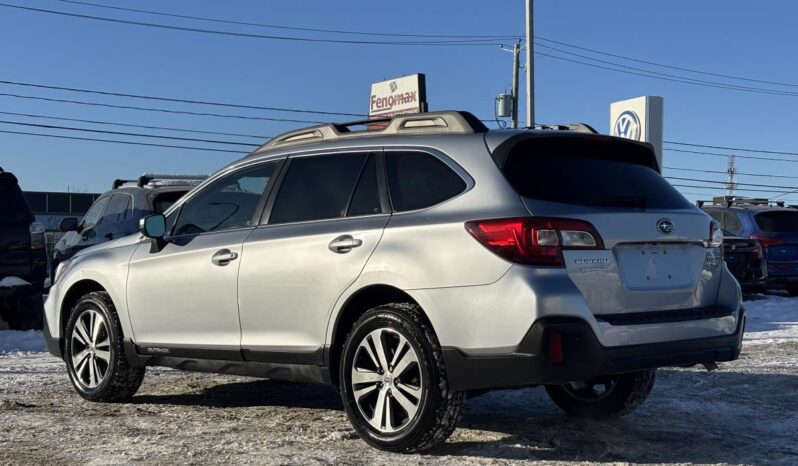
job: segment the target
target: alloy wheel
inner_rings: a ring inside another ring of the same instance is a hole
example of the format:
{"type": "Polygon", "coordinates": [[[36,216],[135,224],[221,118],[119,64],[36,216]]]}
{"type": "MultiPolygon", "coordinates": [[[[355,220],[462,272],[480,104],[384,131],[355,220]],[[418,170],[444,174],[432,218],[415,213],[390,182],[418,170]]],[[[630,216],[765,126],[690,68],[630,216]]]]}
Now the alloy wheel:
{"type": "Polygon", "coordinates": [[[406,337],[391,328],[380,328],[369,333],[361,340],[355,353],[351,371],[351,387],[355,402],[360,412],[371,427],[382,434],[391,434],[401,431],[413,421],[419,412],[423,396],[423,377],[417,353],[406,337]]]}
{"type": "Polygon", "coordinates": [[[71,362],[75,377],[79,384],[85,388],[90,389],[96,388],[105,378],[109,370],[111,359],[111,352],[110,337],[106,320],[102,313],[92,309],[88,309],[83,312],[76,321],[71,336],[71,362]]]}

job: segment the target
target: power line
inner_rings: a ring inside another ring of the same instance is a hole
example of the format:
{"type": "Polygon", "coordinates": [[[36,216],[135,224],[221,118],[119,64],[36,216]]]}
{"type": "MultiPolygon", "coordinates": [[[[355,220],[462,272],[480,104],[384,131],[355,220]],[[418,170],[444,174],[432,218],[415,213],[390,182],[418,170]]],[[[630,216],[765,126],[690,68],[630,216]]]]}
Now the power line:
{"type": "Polygon", "coordinates": [[[64,103],[68,103],[91,106],[96,106],[110,108],[126,109],[142,111],[159,112],[174,114],[183,114],[197,116],[208,116],[222,118],[226,118],[281,122],[304,123],[318,124],[325,123],[320,121],[305,120],[278,118],[224,114],[179,110],[175,110],[112,104],[74,100],[34,96],[6,93],[0,93],[1,96],[23,99],[28,99],[64,103]]]}
{"type": "Polygon", "coordinates": [[[259,144],[229,141],[189,138],[173,136],[157,135],[141,133],[112,131],[71,127],[55,125],[51,125],[0,120],[0,124],[24,126],[42,128],[96,133],[117,135],[141,137],[155,138],[171,140],[196,142],[200,142],[214,144],[220,144],[244,146],[254,148],[259,144]]]}
{"type": "MultiPolygon", "coordinates": [[[[764,177],[773,178],[781,178],[798,179],[798,176],[756,173],[740,172],[739,171],[735,174],[742,176],[764,177]]],[[[722,170],[716,170],[696,169],[680,167],[676,167],[666,166],[665,169],[670,170],[686,171],[695,172],[706,173],[723,174],[727,174],[727,172],[722,170]]]]}
{"type": "MultiPolygon", "coordinates": [[[[634,67],[614,62],[563,50],[540,43],[535,43],[538,45],[559,53],[565,54],[629,70],[645,73],[652,73],[646,77],[662,79],[671,78],[680,82],[711,87],[750,92],[788,96],[798,96],[798,93],[790,91],[783,91],[724,83],[664,73],[642,68],[634,67]]],[[[589,63],[578,61],[574,61],[582,64],[589,65],[589,63]]],[[[612,69],[613,71],[626,72],[620,69],[612,69]]],[[[555,58],[563,58],[550,55],[545,55],[555,58]]],[[[628,72],[632,74],[636,73],[628,72]]]]}
{"type": "MultiPolygon", "coordinates": [[[[679,177],[665,176],[666,179],[670,179],[682,181],[700,182],[707,183],[718,183],[724,185],[728,183],[725,181],[720,181],[703,179],[689,178],[679,177]]],[[[796,186],[787,186],[773,185],[750,183],[736,182],[737,185],[751,186],[756,187],[768,187],[773,188],[794,189],[798,189],[796,186]]]]}
{"type": "Polygon", "coordinates": [[[344,39],[321,39],[302,37],[268,35],[196,28],[128,20],[67,12],[0,3],[0,7],[3,7],[34,12],[100,21],[161,29],[247,38],[314,43],[361,45],[408,46],[496,46],[501,44],[480,39],[463,39],[439,41],[375,41],[344,39]]]}
{"type": "MultiPolygon", "coordinates": [[[[743,189],[739,189],[739,191],[748,192],[759,192],[779,194],[789,194],[795,191],[789,191],[783,192],[774,190],[746,188],[743,189]]],[[[672,186],[677,187],[695,188],[702,189],[715,189],[715,187],[711,186],[690,185],[682,184],[672,184],[672,186]]],[[[723,187],[719,187],[718,190],[723,191],[723,187]]]]}
{"type": "Polygon", "coordinates": [[[115,140],[82,137],[50,134],[25,132],[9,130],[0,130],[1,133],[53,138],[87,141],[122,144],[128,145],[143,146],[166,148],[185,149],[234,154],[246,154],[249,152],[198,147],[171,145],[133,141],[115,140]]]}
{"type": "MultiPolygon", "coordinates": [[[[686,153],[700,155],[715,156],[727,158],[730,154],[725,154],[710,152],[681,149],[664,148],[665,151],[681,153],[686,153]]],[[[737,158],[751,159],[755,160],[776,161],[794,163],[798,163],[798,159],[788,159],[769,157],[750,156],[742,155],[736,155],[737,158]]]]}
{"type": "Polygon", "coordinates": [[[737,80],[792,87],[798,87],[798,84],[784,83],[743,77],[725,74],[709,72],[705,71],[675,66],[639,59],[607,52],[558,41],[535,35],[535,39],[541,40],[572,48],[631,61],[646,64],[693,73],[737,80]]]}
{"type": "Polygon", "coordinates": [[[265,140],[271,138],[271,136],[223,132],[196,130],[180,128],[144,125],[124,123],[104,121],[63,117],[59,117],[48,115],[33,114],[12,112],[0,111],[1,115],[8,115],[55,120],[68,121],[72,121],[86,123],[104,125],[158,130],[184,132],[191,133],[254,138],[265,140]]]}
{"type": "Polygon", "coordinates": [[[58,0],[64,3],[76,4],[108,9],[148,14],[162,16],[205,21],[228,24],[270,28],[275,29],[338,34],[389,37],[441,38],[462,38],[466,39],[507,40],[515,39],[518,36],[498,35],[442,35],[370,32],[337,30],[290,26],[220,19],[177,14],[148,10],[135,9],[74,0],[58,0]]]}
{"type": "Polygon", "coordinates": [[[698,144],[682,142],[670,141],[665,140],[665,143],[676,145],[706,148],[715,149],[759,153],[779,155],[793,155],[798,156],[798,152],[780,151],[772,150],[754,149],[733,147],[712,145],[698,144]]]}
{"type": "Polygon", "coordinates": [[[93,89],[78,88],[5,80],[0,80],[0,84],[66,91],[117,97],[122,97],[179,103],[195,104],[253,110],[260,110],[299,113],[341,116],[348,116],[363,117],[366,115],[354,113],[336,112],[309,110],[255,105],[239,104],[224,102],[208,101],[156,96],[97,90],[93,89]]]}
{"type": "Polygon", "coordinates": [[[551,58],[558,60],[611,71],[661,80],[686,84],[692,84],[706,87],[757,93],[787,96],[798,96],[798,93],[794,93],[772,90],[765,90],[765,89],[753,91],[743,86],[730,85],[726,84],[711,84],[690,78],[674,78],[658,75],[652,71],[638,72],[625,70],[596,64],[550,54],[535,52],[539,56],[551,58]]]}

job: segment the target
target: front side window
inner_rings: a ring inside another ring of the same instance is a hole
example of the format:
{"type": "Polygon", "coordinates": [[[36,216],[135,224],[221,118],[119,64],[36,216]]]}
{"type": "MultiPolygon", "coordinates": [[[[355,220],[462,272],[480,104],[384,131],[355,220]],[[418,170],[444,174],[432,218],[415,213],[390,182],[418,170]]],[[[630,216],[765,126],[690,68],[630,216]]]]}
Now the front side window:
{"type": "Polygon", "coordinates": [[[375,196],[379,207],[378,194],[374,190],[369,194],[371,182],[365,178],[356,188],[356,184],[367,166],[371,166],[371,170],[375,170],[374,165],[369,164],[369,159],[375,158],[367,153],[349,153],[342,154],[302,157],[292,160],[278,193],[268,221],[269,224],[278,224],[346,217],[348,209],[351,215],[361,215],[373,213],[375,196]],[[356,204],[349,210],[350,202],[356,196],[356,204]]]}
{"type": "Polygon", "coordinates": [[[110,200],[110,196],[104,196],[97,200],[88,211],[84,216],[81,224],[83,229],[87,229],[92,228],[97,225],[104,211],[106,206],[110,200]]]}
{"type": "Polygon", "coordinates": [[[387,173],[391,202],[394,210],[399,212],[419,209],[429,207],[456,196],[466,189],[466,182],[443,162],[430,154],[419,152],[410,151],[406,152],[386,152],[387,173]]]}
{"type": "Polygon", "coordinates": [[[188,235],[236,229],[252,226],[252,220],[258,205],[270,182],[278,162],[269,162],[253,168],[246,169],[226,176],[208,186],[181,207],[173,229],[173,236],[188,235]]]}

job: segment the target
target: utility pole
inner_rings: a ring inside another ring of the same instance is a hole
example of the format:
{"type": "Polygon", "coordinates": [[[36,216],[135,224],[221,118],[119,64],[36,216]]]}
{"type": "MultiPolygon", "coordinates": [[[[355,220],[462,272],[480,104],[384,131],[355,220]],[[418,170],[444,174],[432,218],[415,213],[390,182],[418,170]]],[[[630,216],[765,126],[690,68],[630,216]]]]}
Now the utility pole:
{"type": "Polygon", "coordinates": [[[512,128],[514,129],[518,128],[519,89],[518,88],[519,83],[520,53],[521,46],[519,39],[513,47],[513,71],[512,94],[513,105],[512,108],[512,128]]]}
{"type": "Polygon", "coordinates": [[[533,0],[525,0],[526,6],[526,51],[525,55],[526,67],[526,126],[532,126],[535,124],[534,91],[534,42],[533,19],[533,0]]]}

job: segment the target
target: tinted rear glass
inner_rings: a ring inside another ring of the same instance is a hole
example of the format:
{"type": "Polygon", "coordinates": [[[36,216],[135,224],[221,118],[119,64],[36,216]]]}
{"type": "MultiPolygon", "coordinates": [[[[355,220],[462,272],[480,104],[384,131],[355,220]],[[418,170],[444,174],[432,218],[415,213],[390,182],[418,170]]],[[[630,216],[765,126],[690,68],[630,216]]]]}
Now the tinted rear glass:
{"type": "Polygon", "coordinates": [[[387,173],[391,201],[395,211],[409,211],[429,207],[449,199],[463,192],[467,186],[464,180],[443,162],[432,155],[420,152],[388,152],[386,155],[387,173]]]}
{"type": "Polygon", "coordinates": [[[524,197],[553,202],[601,207],[671,209],[688,208],[692,205],[651,166],[653,162],[652,153],[644,147],[612,141],[605,141],[559,138],[522,141],[512,148],[503,165],[499,164],[505,176],[516,191],[524,197]]]}
{"type": "Polygon", "coordinates": [[[766,232],[779,232],[798,233],[798,211],[772,211],[770,212],[765,212],[754,215],[755,220],[760,229],[766,232]]]}
{"type": "Polygon", "coordinates": [[[3,176],[5,174],[0,174],[0,222],[7,223],[13,223],[27,221],[32,221],[32,215],[20,189],[14,180],[12,179],[10,174],[3,176]]]}

